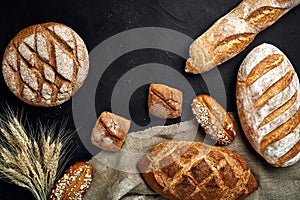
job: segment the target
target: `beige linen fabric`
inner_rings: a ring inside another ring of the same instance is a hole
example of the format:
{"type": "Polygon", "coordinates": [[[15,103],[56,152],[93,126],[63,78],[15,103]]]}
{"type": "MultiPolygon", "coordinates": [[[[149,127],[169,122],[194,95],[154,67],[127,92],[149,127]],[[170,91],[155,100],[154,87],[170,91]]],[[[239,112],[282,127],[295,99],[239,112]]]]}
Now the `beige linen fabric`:
{"type": "MultiPolygon", "coordinates": [[[[121,151],[117,153],[111,153],[103,150],[89,161],[94,170],[94,175],[92,183],[85,196],[84,199],[89,200],[160,200],[164,199],[149,188],[143,180],[141,176],[136,169],[136,163],[143,154],[137,154],[147,152],[150,148],[157,144],[166,140],[186,140],[212,142],[204,137],[202,130],[198,129],[198,125],[195,120],[191,120],[168,126],[159,126],[150,128],[143,131],[135,132],[129,134],[121,151]]],[[[249,200],[281,200],[283,199],[296,200],[300,199],[300,161],[293,166],[285,168],[275,168],[269,165],[262,157],[258,155],[250,145],[244,135],[237,121],[236,115],[231,114],[238,127],[237,137],[227,148],[234,151],[243,157],[247,162],[257,180],[259,186],[258,190],[248,197],[249,200]]]]}

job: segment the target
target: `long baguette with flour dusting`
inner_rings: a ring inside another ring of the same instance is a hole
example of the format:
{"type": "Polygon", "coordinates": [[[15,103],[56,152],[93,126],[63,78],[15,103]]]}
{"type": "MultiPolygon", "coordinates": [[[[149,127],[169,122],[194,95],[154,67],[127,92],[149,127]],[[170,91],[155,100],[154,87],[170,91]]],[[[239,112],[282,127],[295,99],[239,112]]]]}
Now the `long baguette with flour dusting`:
{"type": "Polygon", "coordinates": [[[190,57],[186,63],[185,71],[190,73],[199,74],[208,71],[214,67],[221,64],[235,56],[242,51],[253,41],[257,34],[277,21],[282,16],[300,3],[300,0],[244,0],[235,8],[216,22],[204,33],[193,42],[190,47],[190,57]]]}

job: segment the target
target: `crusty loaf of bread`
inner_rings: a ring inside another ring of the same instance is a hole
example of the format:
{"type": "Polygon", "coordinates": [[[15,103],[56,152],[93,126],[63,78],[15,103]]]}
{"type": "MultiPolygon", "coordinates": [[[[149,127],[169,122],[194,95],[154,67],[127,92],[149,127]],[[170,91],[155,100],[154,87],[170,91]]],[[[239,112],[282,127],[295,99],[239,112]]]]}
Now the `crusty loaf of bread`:
{"type": "Polygon", "coordinates": [[[168,141],[159,144],[152,148],[149,153],[144,156],[138,163],[138,167],[142,174],[145,180],[152,189],[166,198],[174,200],[200,200],[205,199],[209,200],[228,199],[243,199],[257,189],[257,182],[244,159],[237,154],[227,149],[220,147],[207,145],[201,142],[179,141],[168,141]]]}
{"type": "Polygon", "coordinates": [[[243,0],[239,5],[212,25],[209,29],[193,42],[190,47],[190,57],[186,63],[185,71],[196,74],[205,72],[222,63],[232,58],[243,50],[253,41],[257,34],[275,22],[288,11],[300,3],[300,0],[243,0]]]}
{"type": "Polygon", "coordinates": [[[89,67],[89,61],[88,52],[84,42],[76,32],[69,27],[59,23],[49,22],[31,26],[22,30],[11,40],[6,49],[3,58],[2,65],[2,69],[4,80],[11,91],[20,99],[30,105],[47,107],[60,105],[71,98],[83,84],[88,75],[89,67]]]}
{"type": "Polygon", "coordinates": [[[238,112],[242,127],[248,139],[256,151],[265,158],[267,162],[276,167],[283,166],[289,166],[295,164],[300,158],[300,101],[299,80],[296,73],[287,57],[275,46],[268,44],[262,44],[252,50],[247,56],[243,62],[238,72],[236,94],[238,112]]]}

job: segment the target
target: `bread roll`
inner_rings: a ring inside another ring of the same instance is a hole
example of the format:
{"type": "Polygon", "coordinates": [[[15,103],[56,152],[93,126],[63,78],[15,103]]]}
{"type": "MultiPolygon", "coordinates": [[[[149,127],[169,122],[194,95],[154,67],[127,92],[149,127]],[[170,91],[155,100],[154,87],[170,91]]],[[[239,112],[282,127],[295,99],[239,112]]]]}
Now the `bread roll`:
{"type": "Polygon", "coordinates": [[[144,156],[138,163],[138,167],[142,174],[145,180],[152,189],[167,199],[179,200],[226,199],[244,199],[258,188],[257,183],[245,160],[235,153],[225,148],[207,145],[200,142],[178,141],[168,141],[159,144],[152,148],[149,153],[144,156]]]}
{"type": "Polygon", "coordinates": [[[182,111],[182,101],[183,95],[181,91],[177,89],[161,84],[150,84],[148,95],[148,107],[149,113],[156,117],[166,119],[174,119],[180,117],[181,117],[182,111]]]}
{"type": "Polygon", "coordinates": [[[112,113],[105,111],[100,114],[100,115],[97,120],[92,131],[91,138],[91,143],[95,146],[102,149],[111,151],[116,152],[120,150],[122,146],[126,139],[127,134],[130,127],[131,121],[127,119],[112,113]]]}
{"type": "Polygon", "coordinates": [[[208,95],[203,94],[196,96],[193,100],[191,105],[193,113],[195,116],[198,122],[205,132],[211,136],[211,138],[221,145],[227,145],[231,143],[234,139],[236,135],[236,127],[232,119],[225,109],[214,99],[208,95]]]}
{"type": "Polygon", "coordinates": [[[299,80],[296,73],[287,57],[275,46],[268,44],[262,44],[251,51],[242,63],[238,73],[236,93],[238,113],[240,118],[241,124],[246,136],[256,151],[265,158],[267,162],[276,167],[282,166],[283,167],[295,164],[300,158],[300,101],[299,80]]]}
{"type": "Polygon", "coordinates": [[[226,15],[221,18],[216,22],[204,33],[191,44],[190,49],[190,57],[186,63],[185,71],[196,74],[205,72],[222,63],[232,58],[243,50],[253,41],[257,34],[275,22],[288,11],[299,4],[300,0],[244,0],[239,5],[226,15]]]}

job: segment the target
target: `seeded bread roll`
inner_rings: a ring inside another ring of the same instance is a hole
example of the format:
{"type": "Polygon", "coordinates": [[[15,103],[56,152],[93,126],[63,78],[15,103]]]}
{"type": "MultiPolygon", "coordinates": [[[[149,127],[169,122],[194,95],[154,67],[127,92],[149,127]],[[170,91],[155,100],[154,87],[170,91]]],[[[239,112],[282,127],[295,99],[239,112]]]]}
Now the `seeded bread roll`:
{"type": "Polygon", "coordinates": [[[221,18],[216,22],[204,33],[193,42],[190,47],[190,57],[186,63],[185,71],[196,74],[208,71],[214,67],[232,58],[243,50],[253,41],[257,34],[271,25],[291,9],[299,4],[300,0],[243,0],[240,4],[226,15],[221,18]]]}
{"type": "Polygon", "coordinates": [[[214,99],[208,95],[203,94],[196,96],[193,100],[191,105],[193,113],[197,120],[200,125],[208,135],[220,145],[227,145],[231,143],[234,139],[236,135],[236,127],[232,119],[225,109],[214,99]]]}
{"type": "Polygon", "coordinates": [[[268,162],[275,167],[284,167],[292,165],[300,160],[300,104],[299,79],[292,65],[286,56],[279,49],[272,45],[268,44],[262,44],[251,51],[242,63],[238,73],[236,93],[238,113],[245,134],[255,150],[268,162]]]}
{"type": "Polygon", "coordinates": [[[178,141],[168,141],[159,144],[152,148],[149,153],[144,156],[138,163],[138,167],[148,185],[155,191],[167,199],[178,200],[199,200],[206,199],[210,200],[229,199],[244,199],[257,189],[258,185],[245,160],[235,153],[222,147],[210,146],[200,142],[178,141]]]}
{"type": "Polygon", "coordinates": [[[69,168],[57,182],[54,186],[50,195],[49,196],[48,200],[76,200],[83,199],[83,198],[89,187],[92,181],[93,172],[93,168],[88,164],[84,162],[77,162],[69,168]]]}
{"type": "Polygon", "coordinates": [[[4,54],[2,63],[3,67],[3,77],[10,90],[19,98],[28,104],[36,106],[48,107],[53,106],[57,106],[70,99],[74,94],[82,85],[87,76],[89,68],[88,52],[82,39],[70,28],[62,24],[49,22],[28,27],[19,32],[10,42],[7,47],[4,54]]]}

